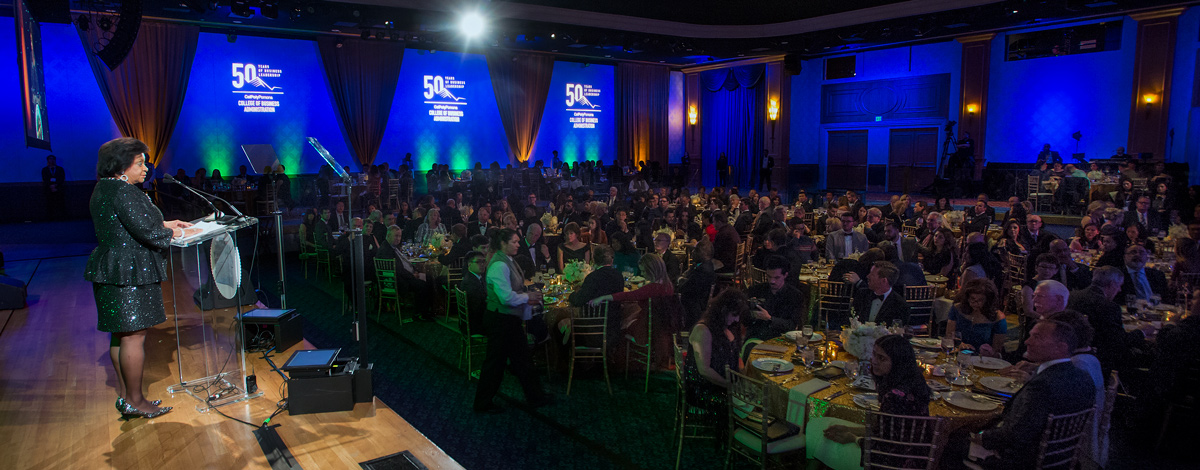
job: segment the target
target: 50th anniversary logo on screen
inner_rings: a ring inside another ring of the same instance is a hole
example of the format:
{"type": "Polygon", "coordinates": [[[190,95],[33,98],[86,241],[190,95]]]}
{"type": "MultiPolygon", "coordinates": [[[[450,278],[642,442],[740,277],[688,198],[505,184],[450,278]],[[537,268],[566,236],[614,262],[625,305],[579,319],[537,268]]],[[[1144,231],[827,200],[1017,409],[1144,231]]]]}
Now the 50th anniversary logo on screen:
{"type": "Polygon", "coordinates": [[[453,76],[431,75],[423,75],[422,80],[424,103],[429,106],[428,114],[434,122],[451,122],[458,123],[466,116],[463,107],[468,105],[465,95],[467,81],[458,79],[453,76]]]}
{"type": "Polygon", "coordinates": [[[284,95],[284,90],[277,84],[281,81],[282,69],[273,68],[268,64],[232,63],[232,84],[238,107],[242,108],[244,113],[276,113],[281,106],[281,100],[284,95]]]}
{"type": "Polygon", "coordinates": [[[575,129],[594,129],[599,122],[597,114],[601,112],[598,104],[594,104],[593,101],[598,102],[602,90],[589,84],[575,83],[566,83],[566,110],[569,114],[568,123],[575,129]]]}

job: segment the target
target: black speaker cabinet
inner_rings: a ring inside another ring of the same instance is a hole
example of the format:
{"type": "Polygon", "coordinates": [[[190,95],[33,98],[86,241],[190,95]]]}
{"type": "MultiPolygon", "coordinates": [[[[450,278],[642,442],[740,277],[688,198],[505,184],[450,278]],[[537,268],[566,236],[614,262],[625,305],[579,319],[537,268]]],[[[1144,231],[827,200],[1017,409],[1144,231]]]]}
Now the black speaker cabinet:
{"type": "Polygon", "coordinates": [[[301,341],[303,334],[303,318],[293,309],[254,309],[243,314],[244,343],[247,348],[254,346],[255,338],[270,336],[277,352],[283,352],[301,341]]]}
{"type": "Polygon", "coordinates": [[[352,410],[354,406],[353,387],[352,383],[353,375],[345,373],[337,373],[332,375],[321,377],[291,378],[288,382],[288,406],[289,414],[295,415],[352,410]]]}

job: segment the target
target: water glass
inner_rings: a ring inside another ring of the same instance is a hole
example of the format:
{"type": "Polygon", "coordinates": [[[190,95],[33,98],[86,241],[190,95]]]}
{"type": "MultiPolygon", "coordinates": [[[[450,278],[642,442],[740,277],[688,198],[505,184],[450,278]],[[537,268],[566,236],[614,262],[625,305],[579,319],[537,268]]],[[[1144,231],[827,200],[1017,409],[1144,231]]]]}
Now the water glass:
{"type": "Polygon", "coordinates": [[[802,336],[807,340],[811,340],[814,334],[813,326],[809,325],[805,325],[802,330],[802,336]]]}
{"type": "Polygon", "coordinates": [[[959,378],[960,370],[958,366],[953,364],[949,364],[944,367],[945,373],[945,377],[947,381],[953,389],[954,382],[959,378]]]}

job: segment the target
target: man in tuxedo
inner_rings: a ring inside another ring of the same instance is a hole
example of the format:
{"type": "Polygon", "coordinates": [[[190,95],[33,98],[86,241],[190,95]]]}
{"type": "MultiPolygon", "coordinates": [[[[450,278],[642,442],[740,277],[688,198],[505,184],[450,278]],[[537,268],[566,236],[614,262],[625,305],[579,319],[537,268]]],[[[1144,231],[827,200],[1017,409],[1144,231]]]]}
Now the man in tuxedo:
{"type": "Polygon", "coordinates": [[[861,288],[855,293],[852,304],[854,314],[861,322],[874,322],[881,325],[888,325],[894,320],[900,320],[903,324],[907,324],[910,310],[906,301],[901,293],[893,290],[898,280],[899,272],[895,265],[886,261],[877,261],[871,268],[867,278],[867,287],[861,288]]]}
{"type": "Polygon", "coordinates": [[[804,208],[805,212],[813,210],[813,205],[808,196],[805,190],[801,189],[796,197],[795,206],[804,208]]]}
{"type": "Polygon", "coordinates": [[[966,219],[963,223],[963,232],[968,233],[973,232],[986,233],[988,227],[993,221],[993,215],[988,214],[989,207],[985,201],[977,200],[973,208],[965,213],[966,219]]]}
{"type": "Polygon", "coordinates": [[[1056,239],[1050,243],[1049,253],[1053,255],[1059,265],[1058,273],[1053,278],[1060,282],[1072,290],[1078,290],[1087,288],[1092,282],[1092,274],[1090,269],[1086,266],[1074,261],[1070,248],[1066,241],[1061,239],[1056,239]]]}
{"type": "Polygon", "coordinates": [[[783,335],[784,332],[795,330],[803,327],[807,303],[798,288],[787,283],[792,264],[782,256],[773,254],[767,257],[764,266],[766,281],[747,288],[747,296],[756,300],[760,309],[752,309],[750,313],[752,317],[747,324],[747,337],[765,340],[783,335]]]}
{"type": "Polygon", "coordinates": [[[466,225],[460,223],[452,226],[450,232],[450,239],[452,243],[450,251],[447,254],[438,256],[439,263],[449,266],[458,261],[463,259],[467,253],[473,250],[473,246],[470,244],[466,225]]]}
{"type": "Polygon", "coordinates": [[[830,233],[826,238],[826,254],[829,259],[834,260],[840,260],[848,257],[853,253],[861,253],[866,251],[869,247],[869,242],[864,234],[853,230],[854,224],[854,218],[851,212],[841,213],[842,231],[830,233]]]}
{"type": "Polygon", "coordinates": [[[741,199],[736,209],[737,213],[734,224],[734,229],[739,233],[749,233],[751,230],[755,222],[755,217],[750,208],[750,204],[748,199],[741,199]]]}
{"type": "Polygon", "coordinates": [[[1041,242],[1046,244],[1043,246],[1048,246],[1050,240],[1045,240],[1047,237],[1056,238],[1053,234],[1044,232],[1041,230],[1043,226],[1043,222],[1040,216],[1031,214],[1026,217],[1025,228],[1018,234],[1018,241],[1029,250],[1035,250],[1041,242]]]}
{"type": "Polygon", "coordinates": [[[542,237],[542,228],[540,224],[536,223],[532,223],[526,229],[526,236],[520,239],[519,251],[513,258],[524,273],[526,278],[530,279],[540,266],[545,266],[549,261],[550,256],[548,247],[542,237]]]}
{"type": "Polygon", "coordinates": [[[1157,213],[1150,210],[1151,200],[1148,195],[1143,194],[1137,197],[1134,212],[1126,214],[1125,219],[1126,226],[1130,225],[1135,222],[1139,223],[1145,228],[1147,232],[1152,234],[1164,229],[1161,223],[1157,213]]]}
{"type": "Polygon", "coordinates": [[[485,235],[490,225],[490,220],[491,212],[490,208],[486,206],[481,206],[476,212],[476,219],[470,222],[467,226],[467,233],[469,237],[477,235],[485,235]]]}
{"type": "Polygon", "coordinates": [[[428,282],[418,276],[412,264],[400,249],[402,242],[402,229],[394,225],[388,228],[386,244],[378,248],[374,258],[394,260],[396,264],[395,271],[398,288],[412,292],[414,305],[418,318],[424,321],[433,321],[430,309],[432,296],[428,295],[432,288],[428,282]]]}
{"type": "Polygon", "coordinates": [[[1125,298],[1130,295],[1134,295],[1140,300],[1146,300],[1153,295],[1163,296],[1168,291],[1168,284],[1165,274],[1156,269],[1146,267],[1149,255],[1145,247],[1138,245],[1131,245],[1125,251],[1125,277],[1121,292],[1125,298]]]}
{"type": "Polygon", "coordinates": [[[63,168],[56,165],[56,156],[50,155],[46,157],[47,166],[42,169],[41,174],[43,185],[43,191],[47,206],[47,211],[50,216],[54,218],[60,218],[65,215],[65,188],[62,186],[65,181],[65,172],[63,168]]]}
{"type": "Polygon", "coordinates": [[[624,288],[624,281],[623,276],[613,265],[614,252],[610,247],[603,245],[597,245],[593,252],[593,259],[599,267],[587,276],[578,289],[567,298],[572,306],[581,307],[597,297],[622,292],[624,288]]]}
{"type": "Polygon", "coordinates": [[[468,327],[472,335],[483,335],[482,321],[486,307],[486,280],[487,258],[484,252],[478,251],[471,251],[465,257],[465,268],[462,279],[457,287],[466,294],[468,316],[467,325],[460,324],[460,331],[468,331],[462,327],[468,327]]]}
{"type": "Polygon", "coordinates": [[[883,240],[890,241],[895,245],[897,258],[900,262],[909,263],[917,263],[917,256],[920,251],[918,243],[915,239],[908,237],[903,237],[900,229],[894,221],[889,221],[884,224],[883,240]]]}
{"type": "Polygon", "coordinates": [[[331,212],[328,207],[323,207],[318,218],[314,225],[314,242],[317,246],[328,250],[332,248],[333,241],[332,232],[329,222],[331,212]]]}
{"type": "Polygon", "coordinates": [[[728,215],[723,211],[715,211],[713,214],[713,225],[717,231],[715,239],[713,244],[715,260],[720,261],[722,265],[717,271],[718,273],[727,272],[731,272],[735,266],[737,251],[737,247],[741,242],[741,237],[733,227],[728,224],[728,215]]]}
{"type": "Polygon", "coordinates": [[[999,423],[993,428],[969,435],[971,443],[995,454],[981,462],[984,469],[1026,469],[1034,467],[1037,448],[1049,415],[1063,415],[1081,411],[1093,406],[1096,390],[1089,374],[1071,363],[1071,356],[1078,346],[1077,334],[1069,324],[1053,320],[1042,320],[1034,327],[1026,343],[1027,349],[1024,356],[1028,361],[1039,364],[1033,376],[1005,407],[999,423]]]}

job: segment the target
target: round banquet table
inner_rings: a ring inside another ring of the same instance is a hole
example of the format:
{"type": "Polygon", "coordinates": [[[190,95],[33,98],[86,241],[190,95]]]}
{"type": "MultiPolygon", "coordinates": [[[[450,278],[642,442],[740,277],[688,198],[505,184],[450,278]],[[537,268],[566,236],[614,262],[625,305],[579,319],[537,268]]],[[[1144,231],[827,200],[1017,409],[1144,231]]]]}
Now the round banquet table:
{"type": "MultiPolygon", "coordinates": [[[[579,285],[563,281],[561,274],[549,278],[543,291],[544,307],[543,315],[553,344],[568,345],[570,340],[570,324],[567,320],[576,316],[580,311],[579,307],[570,305],[568,298],[579,285]]],[[[641,345],[646,342],[646,321],[637,302],[615,302],[610,305],[609,315],[620,315],[620,324],[624,334],[610,334],[609,357],[611,363],[624,364],[624,348],[622,342],[613,343],[613,338],[624,339],[626,335],[632,335],[641,345]]],[[[635,290],[641,284],[626,280],[625,291],[635,290]]],[[[660,334],[670,335],[675,332],[665,332],[656,327],[654,333],[656,337],[660,334]]],[[[566,361],[557,361],[560,365],[566,361]]]]}
{"type": "MultiPolygon", "coordinates": [[[[768,401],[771,413],[779,417],[787,416],[790,389],[815,378],[812,372],[798,365],[792,371],[781,374],[770,374],[750,365],[758,358],[776,358],[791,359],[796,350],[795,342],[781,336],[763,343],[776,347],[786,347],[788,351],[777,353],[758,348],[753,349],[746,364],[745,374],[766,382],[769,396],[768,401]]],[[[870,391],[850,387],[850,381],[844,374],[831,380],[831,385],[808,396],[805,423],[815,418],[828,416],[860,424],[866,423],[866,410],[855,404],[853,400],[854,395],[870,391]]],[[[946,422],[946,431],[938,447],[945,447],[944,439],[953,431],[959,429],[977,430],[982,428],[1002,413],[1003,404],[990,411],[976,411],[964,409],[939,400],[935,400],[929,404],[930,415],[943,418],[946,422]]],[[[980,378],[998,375],[996,371],[976,367],[974,374],[980,378]]],[[[854,361],[854,357],[838,349],[836,356],[838,360],[854,361]]],[[[926,373],[927,382],[945,385],[946,381],[941,377],[934,377],[926,373]]],[[[917,348],[919,362],[923,353],[931,359],[934,350],[917,348]]],[[[945,362],[946,355],[937,351],[934,364],[941,364],[945,362]]],[[[824,341],[813,345],[828,347],[836,342],[824,341]]],[[[979,385],[972,385],[969,390],[978,393],[982,390],[979,385]]],[[[826,338],[840,333],[827,331],[826,338]]],[[[965,387],[954,386],[957,391],[965,387]]]]}

